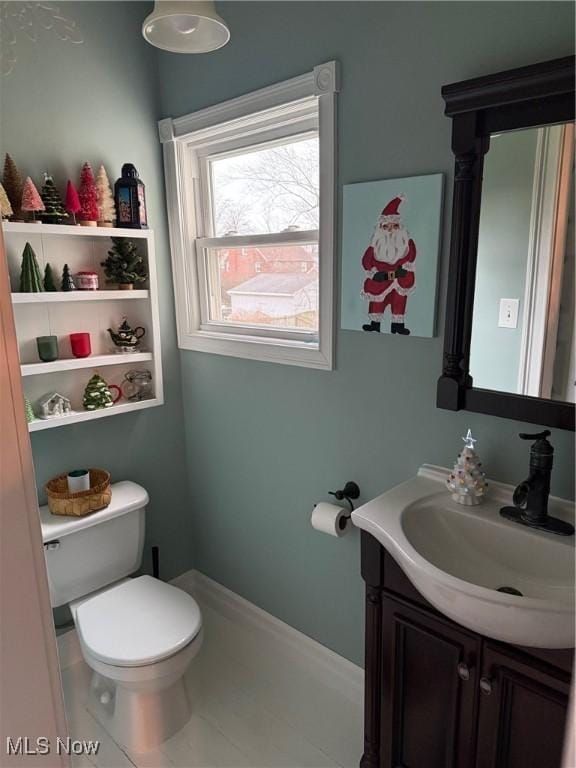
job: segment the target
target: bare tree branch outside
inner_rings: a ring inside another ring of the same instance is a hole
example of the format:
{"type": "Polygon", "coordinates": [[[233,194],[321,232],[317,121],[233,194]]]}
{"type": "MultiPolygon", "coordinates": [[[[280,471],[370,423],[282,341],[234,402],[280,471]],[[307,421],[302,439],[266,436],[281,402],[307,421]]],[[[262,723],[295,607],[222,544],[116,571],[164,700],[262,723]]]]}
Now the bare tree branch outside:
{"type": "MultiPolygon", "coordinates": [[[[211,161],[212,196],[215,236],[270,234],[319,229],[319,144],[317,136],[291,139],[287,142],[252,149],[226,157],[216,158],[211,161]]],[[[303,330],[314,333],[318,330],[318,244],[314,239],[308,244],[296,242],[277,245],[214,248],[209,255],[218,269],[212,272],[211,294],[211,318],[220,322],[234,323],[303,330]]]]}
{"type": "Polygon", "coordinates": [[[318,228],[319,204],[319,162],[317,137],[305,139],[216,160],[212,162],[212,170],[215,223],[215,236],[222,236],[230,233],[243,234],[254,234],[280,232],[292,227],[304,230],[318,228]]]}

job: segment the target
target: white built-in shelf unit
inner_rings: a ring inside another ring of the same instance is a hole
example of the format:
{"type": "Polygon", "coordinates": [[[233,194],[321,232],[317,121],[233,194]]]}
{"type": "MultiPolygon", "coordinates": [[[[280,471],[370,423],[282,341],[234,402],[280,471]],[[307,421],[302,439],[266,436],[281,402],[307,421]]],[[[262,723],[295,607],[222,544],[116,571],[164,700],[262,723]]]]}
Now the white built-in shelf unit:
{"type": "Polygon", "coordinates": [[[67,425],[152,407],[163,404],[163,394],[154,236],[151,230],[8,222],[2,222],[11,283],[13,308],[19,349],[24,392],[37,413],[36,403],[44,395],[55,391],[70,399],[73,413],[50,419],[37,419],[28,425],[31,432],[67,425]],[[59,289],[64,264],[68,264],[73,278],[80,271],[95,271],[99,277],[99,291],[84,290],[30,293],[18,293],[22,255],[26,242],[30,243],[36,255],[42,274],[47,262],[51,265],[56,284],[59,289]],[[123,398],[111,407],[95,411],[84,411],[82,405],[83,392],[89,379],[96,371],[110,384],[121,386],[126,373],[133,369],[147,369],[152,373],[154,397],[136,402],[123,398]],[[131,290],[122,290],[107,284],[101,264],[112,245],[111,237],[126,238],[136,242],[148,264],[148,280],[131,290]],[[107,329],[116,329],[125,315],[131,327],[143,326],[146,331],[138,351],[130,354],[117,354],[107,329]],[[54,335],[58,336],[59,360],[44,363],[38,357],[36,336],[54,335]],[[74,358],[70,346],[69,333],[90,332],[92,354],[85,358],[74,358]]]}

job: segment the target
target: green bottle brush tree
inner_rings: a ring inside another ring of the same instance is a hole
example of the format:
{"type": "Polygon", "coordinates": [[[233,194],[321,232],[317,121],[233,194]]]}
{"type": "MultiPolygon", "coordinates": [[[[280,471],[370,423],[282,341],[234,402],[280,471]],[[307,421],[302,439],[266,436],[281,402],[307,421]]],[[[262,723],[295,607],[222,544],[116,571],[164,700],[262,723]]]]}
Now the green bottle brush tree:
{"type": "Polygon", "coordinates": [[[47,292],[56,292],[57,288],[54,282],[54,275],[51,266],[48,262],[45,267],[43,283],[44,289],[47,292]]]}
{"type": "Polygon", "coordinates": [[[135,283],[141,283],[146,281],[148,277],[147,265],[136,244],[129,239],[121,238],[112,238],[113,246],[105,261],[101,263],[108,283],[116,283],[121,288],[132,288],[135,283]]]}

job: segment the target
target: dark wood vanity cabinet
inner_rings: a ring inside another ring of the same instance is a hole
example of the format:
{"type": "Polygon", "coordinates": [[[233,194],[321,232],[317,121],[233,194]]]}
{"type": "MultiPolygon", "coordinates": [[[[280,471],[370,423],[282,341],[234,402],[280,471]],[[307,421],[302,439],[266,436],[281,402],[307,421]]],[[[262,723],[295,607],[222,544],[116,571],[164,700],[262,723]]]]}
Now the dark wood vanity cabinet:
{"type": "Polygon", "coordinates": [[[414,588],[393,560],[373,537],[362,530],[362,574],[366,584],[366,659],[365,742],[361,768],[560,768],[571,675],[572,652],[522,649],[487,639],[452,622],[435,611],[414,588]]]}
{"type": "Polygon", "coordinates": [[[561,763],[564,733],[569,694],[569,683],[565,675],[557,670],[544,670],[530,660],[498,650],[488,640],[484,644],[482,659],[482,671],[478,718],[478,733],[475,768],[559,768],[561,763]]]}
{"type": "Polygon", "coordinates": [[[448,623],[426,615],[423,611],[411,608],[394,599],[382,597],[383,620],[382,643],[382,745],[383,759],[379,765],[407,768],[453,768],[473,765],[473,736],[471,729],[475,713],[475,692],[477,685],[477,667],[480,656],[480,643],[477,638],[448,623]]]}

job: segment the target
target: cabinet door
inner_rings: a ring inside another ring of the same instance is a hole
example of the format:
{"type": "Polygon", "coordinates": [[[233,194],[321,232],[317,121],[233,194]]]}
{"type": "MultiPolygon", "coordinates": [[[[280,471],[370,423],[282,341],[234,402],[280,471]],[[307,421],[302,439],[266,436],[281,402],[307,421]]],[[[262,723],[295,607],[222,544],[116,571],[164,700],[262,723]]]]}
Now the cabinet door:
{"type": "Polygon", "coordinates": [[[383,637],[382,768],[469,768],[474,764],[475,711],[480,643],[477,637],[449,623],[391,599],[384,598],[382,633],[383,637]]]}
{"type": "Polygon", "coordinates": [[[560,768],[569,693],[569,678],[565,673],[553,671],[532,661],[528,664],[522,655],[507,654],[485,642],[481,678],[479,682],[480,695],[478,740],[476,768],[560,768]]]}

